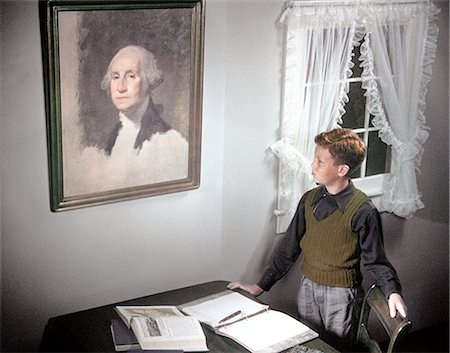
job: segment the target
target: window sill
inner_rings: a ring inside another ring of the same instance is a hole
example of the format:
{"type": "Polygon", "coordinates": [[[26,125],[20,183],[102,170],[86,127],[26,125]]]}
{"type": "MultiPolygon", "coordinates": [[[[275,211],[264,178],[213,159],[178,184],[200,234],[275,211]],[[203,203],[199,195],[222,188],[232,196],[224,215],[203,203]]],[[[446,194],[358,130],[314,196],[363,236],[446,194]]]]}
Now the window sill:
{"type": "Polygon", "coordinates": [[[381,174],[367,177],[363,178],[351,179],[356,187],[365,193],[370,197],[373,203],[377,209],[380,209],[381,203],[381,196],[383,192],[383,186],[385,180],[389,174],[385,173],[386,174],[381,174]]]}

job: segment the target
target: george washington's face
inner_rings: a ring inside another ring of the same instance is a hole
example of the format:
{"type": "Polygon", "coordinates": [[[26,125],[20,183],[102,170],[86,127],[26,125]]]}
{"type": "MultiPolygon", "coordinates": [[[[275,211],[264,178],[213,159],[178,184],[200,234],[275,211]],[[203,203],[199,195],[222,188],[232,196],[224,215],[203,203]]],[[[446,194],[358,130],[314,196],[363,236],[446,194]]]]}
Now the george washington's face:
{"type": "Polygon", "coordinates": [[[143,87],[143,78],[141,72],[140,58],[137,53],[128,51],[120,54],[115,58],[111,66],[111,71],[110,92],[113,103],[117,109],[125,114],[130,113],[134,113],[141,105],[145,98],[145,93],[143,87]]]}

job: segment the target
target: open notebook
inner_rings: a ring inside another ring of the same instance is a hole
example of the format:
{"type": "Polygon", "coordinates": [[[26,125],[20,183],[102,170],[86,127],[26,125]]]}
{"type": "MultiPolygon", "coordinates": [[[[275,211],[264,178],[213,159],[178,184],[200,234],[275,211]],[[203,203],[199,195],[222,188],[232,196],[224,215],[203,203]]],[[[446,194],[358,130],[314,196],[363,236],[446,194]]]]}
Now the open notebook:
{"type": "Polygon", "coordinates": [[[288,315],[271,309],[267,306],[249,298],[239,293],[227,290],[223,292],[202,298],[182,305],[178,308],[184,313],[197,319],[212,328],[216,333],[233,339],[251,352],[279,352],[317,337],[317,333],[299,321],[288,315]]]}

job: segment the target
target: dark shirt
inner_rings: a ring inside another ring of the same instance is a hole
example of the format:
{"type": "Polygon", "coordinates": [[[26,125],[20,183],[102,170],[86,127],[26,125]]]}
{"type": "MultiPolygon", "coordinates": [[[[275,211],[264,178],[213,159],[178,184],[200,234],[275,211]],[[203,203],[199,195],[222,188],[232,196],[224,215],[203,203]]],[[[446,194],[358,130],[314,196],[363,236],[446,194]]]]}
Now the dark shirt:
{"type": "MultiPolygon", "coordinates": [[[[378,211],[369,199],[355,213],[351,221],[352,231],[358,234],[359,240],[361,263],[363,267],[371,273],[387,297],[392,293],[401,293],[401,286],[395,270],[386,256],[383,244],[383,236],[380,216],[378,211]]],[[[257,284],[264,290],[267,291],[288,272],[301,253],[300,242],[305,232],[305,219],[304,215],[306,195],[312,191],[308,191],[300,200],[295,214],[288,228],[275,253],[271,263],[257,284]]],[[[329,194],[324,186],[317,192],[313,201],[313,212],[316,219],[321,220],[325,218],[337,209],[344,210],[353,193],[355,187],[350,180],[349,186],[336,195],[329,194]]]]}

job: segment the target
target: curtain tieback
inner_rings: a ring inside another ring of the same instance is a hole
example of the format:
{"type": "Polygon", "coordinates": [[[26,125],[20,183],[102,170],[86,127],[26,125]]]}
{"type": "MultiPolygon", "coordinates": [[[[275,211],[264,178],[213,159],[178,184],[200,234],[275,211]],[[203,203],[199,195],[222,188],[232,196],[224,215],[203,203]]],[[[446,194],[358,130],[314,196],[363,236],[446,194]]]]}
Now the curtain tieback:
{"type": "Polygon", "coordinates": [[[288,168],[294,172],[300,171],[309,172],[311,161],[307,158],[295,147],[284,139],[281,139],[269,146],[268,149],[277,156],[280,160],[284,167],[288,168]]]}

